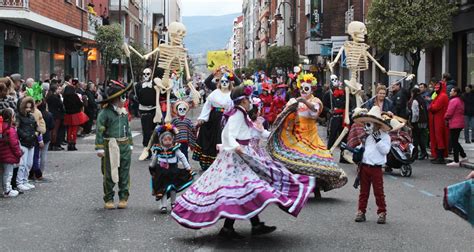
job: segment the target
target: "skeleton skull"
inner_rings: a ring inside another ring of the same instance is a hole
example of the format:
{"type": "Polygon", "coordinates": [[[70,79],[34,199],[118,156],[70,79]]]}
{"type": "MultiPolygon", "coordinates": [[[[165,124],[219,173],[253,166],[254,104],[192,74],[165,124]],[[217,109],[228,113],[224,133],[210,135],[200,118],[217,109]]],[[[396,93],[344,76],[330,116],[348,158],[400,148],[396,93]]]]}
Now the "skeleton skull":
{"type": "Polygon", "coordinates": [[[186,115],[188,110],[188,106],[183,102],[180,102],[176,107],[176,111],[179,116],[184,116],[186,115]]]}
{"type": "Polygon", "coordinates": [[[348,28],[348,34],[352,37],[353,41],[360,43],[363,43],[365,40],[365,35],[367,34],[367,30],[365,24],[361,22],[357,21],[352,21],[354,22],[349,23],[348,28]]]}
{"type": "Polygon", "coordinates": [[[151,76],[152,72],[150,68],[145,68],[143,71],[143,81],[145,82],[149,82],[151,80],[151,76]]]}
{"type": "Polygon", "coordinates": [[[186,28],[184,25],[184,24],[177,22],[172,22],[169,27],[169,34],[171,39],[171,43],[174,45],[181,45],[186,34],[186,28]]]}

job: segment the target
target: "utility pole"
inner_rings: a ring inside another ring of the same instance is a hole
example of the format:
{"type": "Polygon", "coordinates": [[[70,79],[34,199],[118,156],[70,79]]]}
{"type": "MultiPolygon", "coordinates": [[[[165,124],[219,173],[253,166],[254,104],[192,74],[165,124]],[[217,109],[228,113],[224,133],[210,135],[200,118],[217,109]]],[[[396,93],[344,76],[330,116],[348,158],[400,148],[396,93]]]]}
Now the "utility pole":
{"type": "MultiPolygon", "coordinates": [[[[121,28],[121,33],[122,31],[122,2],[123,1],[119,0],[119,9],[118,14],[119,24],[121,28]]],[[[122,74],[122,68],[121,55],[118,60],[119,60],[118,65],[118,78],[117,78],[119,81],[122,74]]]]}

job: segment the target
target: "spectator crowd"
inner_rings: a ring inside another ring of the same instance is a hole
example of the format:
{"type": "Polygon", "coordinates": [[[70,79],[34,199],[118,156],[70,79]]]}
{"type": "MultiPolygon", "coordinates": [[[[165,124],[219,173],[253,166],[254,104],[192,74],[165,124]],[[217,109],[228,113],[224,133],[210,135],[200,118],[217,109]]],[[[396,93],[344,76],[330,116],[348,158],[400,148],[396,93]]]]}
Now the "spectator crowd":
{"type": "Polygon", "coordinates": [[[42,82],[37,82],[32,78],[23,80],[21,74],[13,74],[7,77],[0,78],[0,171],[2,175],[3,197],[15,197],[22,193],[26,192],[35,188],[33,181],[41,182],[47,180],[43,175],[48,170],[47,163],[49,151],[76,151],[76,141],[78,136],[83,136],[92,133],[93,126],[98,110],[98,103],[101,99],[100,92],[97,92],[97,87],[93,82],[86,83],[80,82],[67,74],[62,82],[55,73],[50,75],[50,79],[42,82]]]}

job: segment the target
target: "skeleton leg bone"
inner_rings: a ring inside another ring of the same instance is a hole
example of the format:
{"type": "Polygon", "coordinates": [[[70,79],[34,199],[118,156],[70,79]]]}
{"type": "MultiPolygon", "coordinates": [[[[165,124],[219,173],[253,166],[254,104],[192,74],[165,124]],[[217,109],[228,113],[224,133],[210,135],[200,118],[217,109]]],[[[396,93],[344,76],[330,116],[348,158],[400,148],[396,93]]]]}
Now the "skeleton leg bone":
{"type": "Polygon", "coordinates": [[[139,161],[143,161],[146,160],[149,154],[150,149],[153,144],[154,139],[156,135],[156,131],[154,129],[151,137],[147,145],[143,150],[140,156],[139,157],[139,161]]]}
{"type": "Polygon", "coordinates": [[[161,81],[159,78],[155,78],[154,81],[154,82],[158,85],[154,86],[154,88],[156,92],[156,106],[155,117],[153,118],[153,122],[156,123],[161,123],[162,117],[162,113],[160,103],[160,89],[158,84],[157,84],[157,80],[159,80],[161,87],[161,81]]]}
{"type": "Polygon", "coordinates": [[[332,147],[330,148],[330,152],[333,153],[334,149],[340,144],[344,137],[348,134],[349,130],[349,128],[348,127],[344,127],[344,128],[340,135],[336,140],[332,147]]]}

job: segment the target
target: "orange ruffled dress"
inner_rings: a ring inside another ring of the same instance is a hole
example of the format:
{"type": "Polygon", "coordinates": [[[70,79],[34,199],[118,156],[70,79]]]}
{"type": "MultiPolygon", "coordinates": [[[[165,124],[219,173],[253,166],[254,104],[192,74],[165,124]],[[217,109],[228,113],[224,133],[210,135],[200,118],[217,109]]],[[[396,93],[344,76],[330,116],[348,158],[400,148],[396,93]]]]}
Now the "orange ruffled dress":
{"type": "MultiPolygon", "coordinates": [[[[313,112],[304,103],[294,103],[290,101],[285,109],[278,117],[275,124],[267,146],[268,151],[273,158],[284,163],[289,170],[296,173],[314,176],[317,178],[317,186],[326,191],[344,186],[347,182],[347,178],[345,172],[338,167],[326,145],[319,136],[316,119],[319,112],[313,112]]],[[[307,100],[311,103],[322,107],[321,101],[317,98],[312,96],[307,100]]]]}

